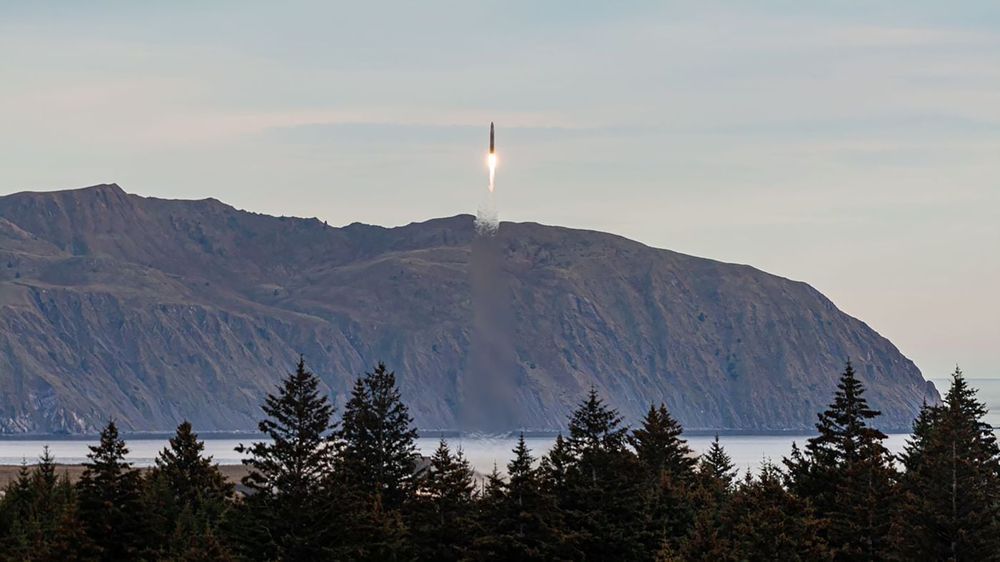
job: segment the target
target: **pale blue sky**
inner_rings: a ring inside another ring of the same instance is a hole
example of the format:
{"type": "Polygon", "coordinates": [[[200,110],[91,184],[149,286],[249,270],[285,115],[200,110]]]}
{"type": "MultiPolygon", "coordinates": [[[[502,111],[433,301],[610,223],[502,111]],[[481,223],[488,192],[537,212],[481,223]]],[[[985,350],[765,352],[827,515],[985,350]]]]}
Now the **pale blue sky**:
{"type": "Polygon", "coordinates": [[[971,377],[1000,376],[1000,2],[829,2],[825,8],[802,2],[587,3],[583,2],[238,2],[223,3],[43,2],[0,4],[0,193],[81,186],[112,181],[137,194],[181,198],[216,197],[240,208],[274,214],[316,216],[337,225],[358,221],[389,225],[476,210],[486,179],[483,163],[488,123],[496,120],[500,160],[497,204],[502,218],[606,230],[656,246],[757,267],[813,285],[896,343],[930,377],[942,376],[960,362],[971,377]]]}

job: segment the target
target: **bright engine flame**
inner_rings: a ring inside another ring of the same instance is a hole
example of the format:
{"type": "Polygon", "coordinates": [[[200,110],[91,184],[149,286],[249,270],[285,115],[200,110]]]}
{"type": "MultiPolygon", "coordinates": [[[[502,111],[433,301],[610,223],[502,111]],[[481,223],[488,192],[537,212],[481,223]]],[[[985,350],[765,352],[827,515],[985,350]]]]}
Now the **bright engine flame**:
{"type": "Polygon", "coordinates": [[[495,153],[490,153],[488,156],[489,178],[489,188],[490,192],[494,192],[494,185],[495,173],[497,162],[497,158],[495,153]]]}

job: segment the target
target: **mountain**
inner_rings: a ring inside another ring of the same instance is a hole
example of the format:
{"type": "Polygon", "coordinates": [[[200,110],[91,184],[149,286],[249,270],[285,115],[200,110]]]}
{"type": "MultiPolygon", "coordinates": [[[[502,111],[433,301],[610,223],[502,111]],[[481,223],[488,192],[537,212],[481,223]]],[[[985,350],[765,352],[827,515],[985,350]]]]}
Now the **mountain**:
{"type": "Polygon", "coordinates": [[[473,217],[465,215],[390,228],[357,224],[335,229],[316,219],[274,217],[237,210],[214,199],[195,201],[164,200],[127,194],[116,185],[0,197],[0,432],[93,432],[111,416],[129,431],[168,431],[186,417],[202,431],[254,429],[260,402],[302,354],[341,406],[353,380],[380,359],[394,369],[419,427],[429,429],[465,428],[473,394],[502,379],[507,393],[491,401],[509,428],[558,429],[591,384],[632,422],[653,402],[664,401],[687,428],[758,430],[808,429],[829,399],[846,358],[852,359],[886,428],[907,429],[921,402],[939,397],[913,363],[870,327],[840,311],[814,288],[753,269],[653,248],[613,235],[530,223],[504,223],[485,251],[476,250],[473,217]],[[475,293],[490,293],[505,325],[495,374],[474,367],[473,352],[484,337],[474,318],[483,318],[475,293]],[[480,287],[473,271],[483,259],[496,262],[482,270],[492,281],[480,287]]]}

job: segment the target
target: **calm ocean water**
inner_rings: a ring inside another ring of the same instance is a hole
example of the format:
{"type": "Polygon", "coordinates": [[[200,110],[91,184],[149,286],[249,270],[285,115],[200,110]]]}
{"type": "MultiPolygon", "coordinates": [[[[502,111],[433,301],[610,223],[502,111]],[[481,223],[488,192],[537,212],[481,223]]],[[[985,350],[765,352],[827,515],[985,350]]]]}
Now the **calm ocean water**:
{"type": "MultiPolygon", "coordinates": [[[[789,453],[793,440],[803,444],[809,435],[723,435],[719,440],[732,457],[735,464],[742,469],[756,469],[764,459],[769,458],[776,462],[789,453]]],[[[46,443],[59,463],[74,464],[85,462],[88,448],[95,441],[81,440],[56,440],[0,440],[0,464],[19,464],[24,459],[33,463],[46,443]]],[[[495,463],[502,472],[511,455],[511,450],[516,442],[515,438],[453,438],[447,440],[453,448],[460,447],[475,469],[483,473],[491,471],[495,463]]],[[[167,443],[165,438],[125,439],[130,452],[128,459],[137,466],[150,466],[158,453],[167,443]]],[[[247,439],[226,439],[205,439],[206,452],[221,464],[239,464],[243,457],[233,449],[241,442],[248,443],[247,439]]],[[[546,453],[555,441],[552,437],[534,437],[525,439],[536,457],[546,453]]],[[[688,444],[698,453],[708,449],[713,436],[687,436],[688,444]]],[[[439,443],[438,438],[420,438],[417,447],[424,454],[430,455],[439,443]]],[[[895,434],[890,436],[887,445],[894,452],[902,450],[907,435],[895,434]]]]}
{"type": "MultiPolygon", "coordinates": [[[[770,459],[777,463],[790,452],[793,440],[801,445],[810,435],[722,435],[719,440],[740,469],[756,469],[764,459],[770,459]]],[[[54,438],[50,439],[0,439],[0,464],[19,464],[24,459],[32,463],[41,452],[44,445],[48,445],[57,462],[69,464],[81,463],[86,460],[87,448],[95,440],[70,440],[54,438]]],[[[496,463],[501,472],[509,459],[515,442],[515,438],[452,438],[447,440],[453,448],[461,447],[473,466],[480,472],[489,472],[496,463]]],[[[166,444],[167,437],[126,439],[130,451],[129,458],[136,466],[150,466],[158,453],[166,444]]],[[[253,437],[239,438],[209,438],[205,440],[206,452],[221,464],[238,464],[242,457],[234,449],[241,442],[248,443],[253,437]]],[[[970,379],[970,383],[979,389],[979,397],[991,410],[986,420],[996,427],[1000,425],[1000,379],[970,379]]],[[[548,451],[555,439],[548,437],[531,437],[526,440],[536,457],[548,451]]],[[[691,447],[697,452],[704,452],[714,437],[702,435],[686,436],[691,447]]],[[[906,434],[892,434],[885,445],[894,453],[902,451],[907,438],[906,434]]],[[[421,453],[430,454],[439,442],[438,438],[421,438],[417,444],[421,453]]],[[[948,380],[932,379],[942,394],[947,390],[948,380]]]]}

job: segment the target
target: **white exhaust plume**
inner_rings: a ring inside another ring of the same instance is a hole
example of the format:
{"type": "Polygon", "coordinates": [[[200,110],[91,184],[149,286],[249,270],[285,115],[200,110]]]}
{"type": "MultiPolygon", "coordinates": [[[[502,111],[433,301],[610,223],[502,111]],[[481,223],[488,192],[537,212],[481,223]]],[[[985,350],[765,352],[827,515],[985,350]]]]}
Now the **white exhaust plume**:
{"type": "Polygon", "coordinates": [[[497,233],[499,225],[499,221],[495,203],[495,196],[492,189],[485,194],[485,195],[477,211],[477,215],[475,221],[475,227],[477,235],[483,237],[492,237],[497,233]]]}

